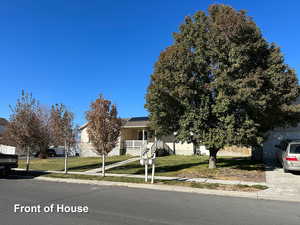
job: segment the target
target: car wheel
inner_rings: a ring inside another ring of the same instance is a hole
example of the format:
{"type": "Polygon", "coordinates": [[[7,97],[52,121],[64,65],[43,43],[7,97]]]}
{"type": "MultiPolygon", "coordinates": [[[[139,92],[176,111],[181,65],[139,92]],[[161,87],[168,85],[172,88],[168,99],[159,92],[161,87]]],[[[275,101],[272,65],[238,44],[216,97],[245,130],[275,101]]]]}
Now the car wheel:
{"type": "Polygon", "coordinates": [[[10,175],[11,173],[11,168],[6,168],[5,171],[6,176],[10,175]]]}
{"type": "Polygon", "coordinates": [[[5,177],[5,169],[0,169],[0,177],[5,177]]]}
{"type": "Polygon", "coordinates": [[[288,173],[290,171],[287,169],[283,166],[284,173],[288,173]]]}
{"type": "Polygon", "coordinates": [[[10,168],[5,168],[0,171],[1,172],[1,176],[6,177],[10,174],[10,168]]]}

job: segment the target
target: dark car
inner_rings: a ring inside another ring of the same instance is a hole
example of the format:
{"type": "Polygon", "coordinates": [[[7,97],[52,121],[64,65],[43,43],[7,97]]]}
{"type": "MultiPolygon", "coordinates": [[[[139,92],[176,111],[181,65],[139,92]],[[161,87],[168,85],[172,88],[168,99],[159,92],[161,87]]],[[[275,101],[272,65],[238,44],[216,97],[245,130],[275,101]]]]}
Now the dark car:
{"type": "MultiPolygon", "coordinates": [[[[57,155],[55,150],[53,149],[47,149],[47,156],[50,157],[56,157],[57,155]]],[[[41,153],[40,151],[36,153],[35,156],[35,157],[39,157],[41,153]]]]}
{"type": "Polygon", "coordinates": [[[18,166],[18,156],[16,155],[11,155],[0,153],[0,174],[5,175],[9,174],[11,170],[11,168],[17,168],[18,166]]]}

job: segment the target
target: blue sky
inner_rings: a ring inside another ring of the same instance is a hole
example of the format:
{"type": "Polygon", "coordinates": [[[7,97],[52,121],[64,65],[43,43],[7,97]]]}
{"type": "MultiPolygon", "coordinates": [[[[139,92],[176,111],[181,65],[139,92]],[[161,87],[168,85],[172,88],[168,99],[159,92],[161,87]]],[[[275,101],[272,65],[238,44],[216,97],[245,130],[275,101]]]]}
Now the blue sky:
{"type": "Polygon", "coordinates": [[[1,30],[0,41],[0,117],[8,118],[10,113],[9,104],[14,104],[23,89],[33,94],[43,105],[50,105],[56,103],[64,103],[75,113],[76,123],[81,124],[85,121],[84,114],[93,100],[101,93],[107,98],[112,100],[117,106],[121,117],[141,116],[148,115],[144,108],[146,91],[153,66],[161,51],[172,43],[172,32],[176,31],[186,15],[191,15],[199,10],[206,10],[211,3],[226,3],[237,9],[246,9],[261,29],[265,38],[270,42],[276,42],[281,48],[287,62],[299,75],[300,70],[299,59],[300,48],[299,43],[300,1],[294,0],[277,1],[263,0],[225,0],[221,1],[203,0],[109,0],[41,0],[1,0],[0,5],[0,26],[1,30]]]}

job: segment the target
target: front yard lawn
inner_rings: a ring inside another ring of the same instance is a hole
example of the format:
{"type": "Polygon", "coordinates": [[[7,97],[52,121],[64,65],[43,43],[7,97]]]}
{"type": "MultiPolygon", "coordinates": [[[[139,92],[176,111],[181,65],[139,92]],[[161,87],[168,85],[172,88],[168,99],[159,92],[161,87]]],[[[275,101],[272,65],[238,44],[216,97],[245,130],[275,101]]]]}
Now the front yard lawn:
{"type": "MultiPolygon", "coordinates": [[[[102,161],[100,157],[71,157],[69,158],[68,159],[68,165],[69,171],[85,171],[101,167],[102,161]]],[[[64,170],[64,159],[63,157],[61,158],[51,158],[45,159],[33,158],[30,162],[30,169],[35,170],[49,170],[60,171],[64,170]]],[[[107,165],[132,158],[132,156],[124,155],[120,156],[115,156],[107,157],[106,160],[106,165],[107,165]]],[[[26,160],[19,160],[19,168],[26,168],[26,160]]]]}
{"type": "MultiPolygon", "coordinates": [[[[233,158],[225,157],[218,157],[217,169],[208,169],[208,156],[185,156],[173,155],[171,156],[160,157],[156,159],[156,169],[155,175],[160,176],[173,176],[189,178],[206,178],[228,180],[237,180],[257,182],[265,182],[265,175],[263,163],[255,162],[246,157],[233,158]]],[[[106,172],[110,173],[139,174],[144,174],[144,167],[139,164],[139,161],[111,169],[106,172]]],[[[151,172],[151,166],[148,171],[151,172]]]]}
{"type": "MultiPolygon", "coordinates": [[[[208,169],[208,156],[189,156],[171,155],[173,156],[158,157],[156,160],[156,167],[155,176],[172,176],[188,178],[206,178],[226,180],[236,180],[258,182],[265,182],[265,176],[264,167],[262,163],[252,161],[248,158],[244,157],[237,158],[221,157],[218,158],[217,169],[208,169]]],[[[86,158],[82,157],[70,157],[68,165],[70,171],[85,171],[101,167],[101,157],[90,157],[86,158]]],[[[30,165],[30,169],[35,170],[55,170],[62,171],[64,168],[64,158],[50,158],[48,159],[32,159],[30,165]]],[[[140,165],[139,160],[128,164],[107,170],[108,173],[131,174],[144,174],[144,166],[140,165]]],[[[108,157],[105,164],[107,165],[131,158],[132,156],[126,156],[118,156],[108,157]]],[[[25,168],[26,160],[19,160],[19,168],[25,168]]],[[[151,165],[149,168],[149,175],[151,171],[151,165]]]]}

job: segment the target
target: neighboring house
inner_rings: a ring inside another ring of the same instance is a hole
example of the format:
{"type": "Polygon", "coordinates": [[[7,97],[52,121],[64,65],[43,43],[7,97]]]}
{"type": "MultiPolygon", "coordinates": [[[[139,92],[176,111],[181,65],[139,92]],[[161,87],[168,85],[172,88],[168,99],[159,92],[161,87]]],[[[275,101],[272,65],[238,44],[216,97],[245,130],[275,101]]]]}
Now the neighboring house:
{"type": "MultiPolygon", "coordinates": [[[[150,148],[154,142],[154,138],[153,131],[150,130],[148,117],[134,117],[129,119],[123,119],[123,123],[121,129],[121,133],[119,137],[117,146],[111,151],[109,155],[120,155],[124,154],[135,155],[140,155],[141,149],[144,146],[150,148]]],[[[171,152],[176,154],[185,155],[193,155],[195,149],[192,143],[175,143],[174,138],[170,137],[164,137],[159,143],[162,148],[167,149],[171,152]]],[[[93,150],[94,149],[91,143],[90,143],[87,131],[87,123],[80,128],[81,132],[81,142],[80,144],[81,156],[87,157],[88,156],[98,156],[93,150]]]]}
{"type": "Polygon", "coordinates": [[[8,124],[8,121],[6,119],[2,118],[0,118],[0,151],[1,153],[10,154],[15,154],[16,150],[16,148],[12,146],[11,147],[11,143],[7,142],[9,141],[3,139],[3,135],[8,124]]]}

